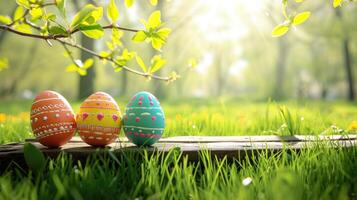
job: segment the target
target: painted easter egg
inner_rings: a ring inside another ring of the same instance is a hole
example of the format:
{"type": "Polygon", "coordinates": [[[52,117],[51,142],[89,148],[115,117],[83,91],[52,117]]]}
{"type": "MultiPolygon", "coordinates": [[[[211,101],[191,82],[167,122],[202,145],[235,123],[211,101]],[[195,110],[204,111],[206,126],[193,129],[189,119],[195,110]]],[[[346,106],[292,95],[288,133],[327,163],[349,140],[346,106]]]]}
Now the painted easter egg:
{"type": "Polygon", "coordinates": [[[102,92],[96,92],[90,96],[81,104],[79,112],[77,115],[77,129],[79,134],[83,141],[90,145],[95,146],[104,146],[109,144],[115,141],[118,137],[121,127],[121,115],[119,107],[116,102],[109,94],[102,92]]]}
{"type": "Polygon", "coordinates": [[[165,123],[165,118],[164,113],[161,106],[159,102],[155,96],[148,92],[143,91],[136,94],[132,97],[129,103],[126,108],[124,118],[123,116],[124,131],[128,139],[138,146],[147,146],[152,145],[160,139],[164,131],[165,123]]]}
{"type": "Polygon", "coordinates": [[[58,147],[63,145],[67,143],[73,136],[75,132],[76,128],[76,123],[74,114],[72,109],[69,103],[63,96],[56,92],[52,91],[44,91],[37,95],[32,104],[30,116],[31,127],[34,134],[39,142],[43,145],[49,147],[58,147]]]}

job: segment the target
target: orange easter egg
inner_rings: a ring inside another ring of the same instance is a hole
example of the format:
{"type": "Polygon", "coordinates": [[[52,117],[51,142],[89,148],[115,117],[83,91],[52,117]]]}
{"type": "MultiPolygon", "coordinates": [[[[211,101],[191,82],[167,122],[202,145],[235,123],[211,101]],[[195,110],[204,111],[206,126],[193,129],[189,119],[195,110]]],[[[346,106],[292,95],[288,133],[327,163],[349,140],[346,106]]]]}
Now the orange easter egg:
{"type": "Polygon", "coordinates": [[[31,127],[34,134],[39,142],[43,145],[49,147],[59,147],[67,143],[73,136],[75,132],[76,128],[76,123],[74,113],[70,105],[66,99],[60,94],[56,92],[52,91],[44,91],[37,95],[32,104],[30,116],[31,127]]]}
{"type": "Polygon", "coordinates": [[[121,115],[119,107],[116,102],[109,94],[102,92],[96,92],[90,96],[81,104],[79,112],[77,114],[77,129],[79,134],[83,141],[90,145],[95,146],[104,146],[109,144],[115,141],[118,137],[121,127],[121,115]]]}

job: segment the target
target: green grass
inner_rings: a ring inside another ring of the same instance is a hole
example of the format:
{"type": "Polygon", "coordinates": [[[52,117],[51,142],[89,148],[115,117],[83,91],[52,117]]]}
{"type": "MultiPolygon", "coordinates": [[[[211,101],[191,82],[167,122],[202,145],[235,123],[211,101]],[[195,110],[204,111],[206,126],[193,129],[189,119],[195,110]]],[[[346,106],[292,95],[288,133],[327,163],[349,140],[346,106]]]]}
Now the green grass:
{"type": "MultiPolygon", "coordinates": [[[[254,103],[220,99],[216,100],[197,99],[180,102],[162,102],[166,118],[166,126],[164,137],[183,135],[258,135],[276,134],[279,135],[302,134],[328,134],[335,133],[344,134],[350,125],[357,117],[357,104],[338,102],[331,103],[327,102],[290,102],[276,103],[272,102],[268,103],[264,102],[254,103]]],[[[31,105],[31,101],[6,101],[0,104],[0,144],[10,142],[22,141],[32,135],[29,125],[29,112],[31,105]],[[7,116],[4,122],[1,118],[1,114],[7,116]],[[12,114],[16,119],[11,119],[12,114]]],[[[72,103],[75,111],[78,111],[80,102],[72,103]]],[[[122,112],[125,106],[122,100],[118,100],[122,112]]],[[[122,132],[120,135],[125,136],[122,132]]]]}
{"type": "Polygon", "coordinates": [[[18,168],[7,171],[0,177],[0,199],[7,199],[107,199],[240,199],[341,199],[356,198],[357,184],[357,173],[356,169],[357,163],[357,148],[345,149],[328,149],[321,146],[298,153],[284,151],[273,156],[264,153],[250,160],[228,162],[226,159],[220,160],[210,158],[208,152],[204,152],[199,163],[190,163],[176,151],[171,151],[169,155],[165,157],[159,154],[148,156],[145,152],[141,154],[125,153],[114,157],[114,155],[98,156],[93,155],[86,163],[73,163],[69,156],[63,156],[54,161],[50,161],[45,172],[38,175],[26,172],[18,168]],[[245,186],[242,182],[248,177],[252,179],[251,183],[245,186]]]}
{"type": "MultiPolygon", "coordinates": [[[[357,148],[342,149],[338,147],[333,149],[325,147],[325,143],[319,142],[316,147],[296,153],[287,150],[270,157],[267,152],[251,159],[228,161],[226,159],[220,160],[210,156],[208,152],[203,152],[198,163],[189,162],[177,149],[164,156],[158,153],[149,156],[145,150],[139,153],[126,152],[119,154],[108,153],[101,156],[94,154],[85,162],[73,162],[70,156],[63,154],[55,160],[49,160],[43,173],[37,174],[19,167],[14,164],[0,174],[0,199],[164,199],[356,199],[357,183],[357,148]],[[253,181],[247,185],[242,184],[247,177],[253,181]]],[[[352,121],[356,120],[357,112],[357,105],[341,102],[298,102],[270,103],[253,103],[230,100],[213,100],[197,99],[180,102],[162,102],[167,120],[167,128],[164,136],[187,135],[251,135],[274,134],[282,135],[297,134],[355,134],[356,132],[347,130],[352,121]]],[[[21,141],[32,136],[27,117],[31,102],[8,101],[0,104],[0,111],[4,119],[0,120],[0,143],[21,141]]],[[[79,103],[74,103],[74,110],[78,109],[79,103]]]]}

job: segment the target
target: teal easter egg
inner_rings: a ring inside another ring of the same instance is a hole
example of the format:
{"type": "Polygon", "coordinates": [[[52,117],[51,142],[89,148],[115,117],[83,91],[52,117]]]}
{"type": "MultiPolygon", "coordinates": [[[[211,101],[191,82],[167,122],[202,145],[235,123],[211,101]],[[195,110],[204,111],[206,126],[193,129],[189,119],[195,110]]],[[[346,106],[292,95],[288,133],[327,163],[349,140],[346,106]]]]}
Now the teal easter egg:
{"type": "Polygon", "coordinates": [[[148,92],[143,91],[139,92],[132,97],[131,100],[126,107],[124,116],[123,117],[123,128],[126,135],[129,140],[135,144],[139,146],[148,146],[152,145],[160,139],[164,131],[165,123],[165,118],[164,113],[160,104],[156,97],[152,94],[148,92]]]}

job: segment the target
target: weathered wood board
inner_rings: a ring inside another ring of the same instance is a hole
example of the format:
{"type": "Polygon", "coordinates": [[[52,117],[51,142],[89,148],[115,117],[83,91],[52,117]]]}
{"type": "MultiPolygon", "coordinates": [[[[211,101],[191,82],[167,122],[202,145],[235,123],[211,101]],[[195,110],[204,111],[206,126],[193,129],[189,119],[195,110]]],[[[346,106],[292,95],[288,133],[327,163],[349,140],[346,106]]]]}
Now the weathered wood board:
{"type": "MultiPolygon", "coordinates": [[[[266,136],[184,136],[163,138],[152,147],[148,147],[140,148],[131,143],[125,138],[120,138],[114,143],[106,148],[118,153],[125,151],[137,151],[146,150],[150,152],[159,151],[166,153],[171,149],[175,147],[179,147],[183,153],[189,157],[189,160],[194,161],[198,159],[200,150],[208,150],[212,156],[217,156],[219,159],[224,157],[240,159],[253,154],[257,154],[263,151],[277,152],[286,149],[298,151],[320,144],[333,148],[338,147],[349,148],[357,145],[357,135],[347,135],[313,136],[309,135],[281,136],[270,135],[266,136]],[[322,144],[318,141],[324,141],[322,144]]],[[[30,142],[40,148],[43,153],[50,157],[55,157],[62,151],[72,154],[73,158],[83,160],[90,155],[94,153],[97,149],[86,144],[78,137],[74,137],[72,140],[61,148],[54,149],[50,149],[41,145],[34,139],[27,139],[26,142],[30,142]]],[[[0,146],[0,167],[6,165],[14,161],[21,163],[23,162],[23,143],[11,143],[0,146]]]]}

